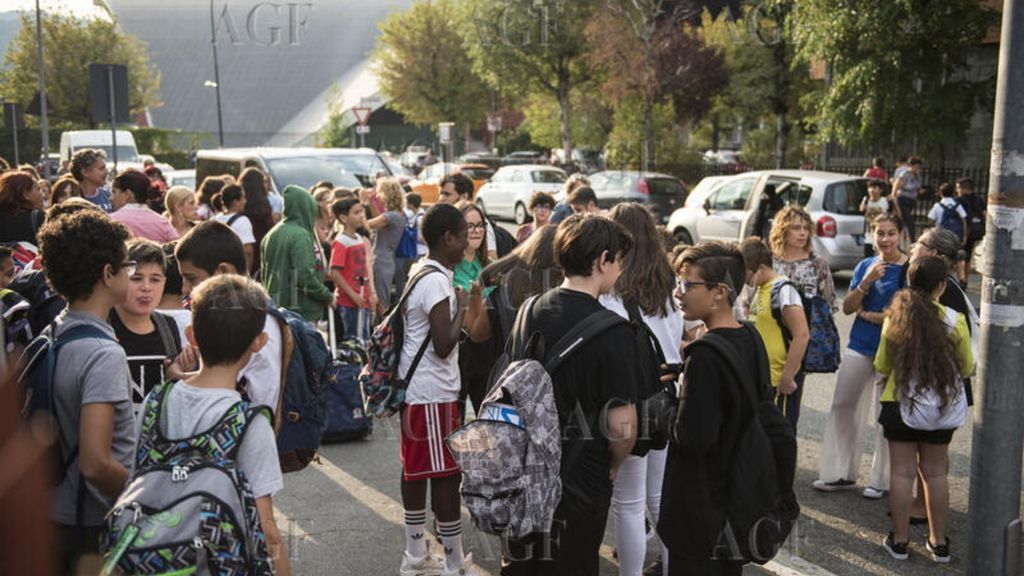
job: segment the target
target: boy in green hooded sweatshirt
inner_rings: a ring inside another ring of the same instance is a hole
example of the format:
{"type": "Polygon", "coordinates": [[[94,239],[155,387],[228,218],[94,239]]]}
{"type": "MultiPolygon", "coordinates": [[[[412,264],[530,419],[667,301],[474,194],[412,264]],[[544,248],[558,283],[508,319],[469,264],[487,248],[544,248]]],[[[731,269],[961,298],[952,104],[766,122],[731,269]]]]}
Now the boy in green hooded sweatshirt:
{"type": "Polygon", "coordinates": [[[321,320],[326,306],[333,307],[333,295],[324,283],[326,264],[321,251],[318,263],[318,245],[315,234],[315,225],[317,214],[317,203],[306,190],[298,186],[291,185],[284,188],[284,217],[264,238],[261,244],[262,283],[273,300],[279,305],[294,311],[310,322],[321,320]]]}

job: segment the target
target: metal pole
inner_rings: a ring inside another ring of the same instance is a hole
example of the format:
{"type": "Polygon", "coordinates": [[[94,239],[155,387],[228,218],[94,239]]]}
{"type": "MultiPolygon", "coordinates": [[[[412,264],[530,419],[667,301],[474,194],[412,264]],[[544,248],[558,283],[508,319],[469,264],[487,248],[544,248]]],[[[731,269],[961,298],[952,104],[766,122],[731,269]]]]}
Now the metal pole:
{"type": "Polygon", "coordinates": [[[109,96],[109,110],[112,135],[112,157],[115,175],[117,172],[118,156],[116,130],[116,105],[114,89],[114,70],[113,66],[107,66],[107,73],[109,96]]]}
{"type": "Polygon", "coordinates": [[[48,106],[46,94],[45,66],[41,15],[40,0],[36,0],[36,25],[37,49],[40,107],[40,117],[41,139],[42,147],[41,151],[44,161],[44,177],[50,180],[50,163],[48,157],[49,138],[48,137],[49,126],[48,117],[48,106]]]}
{"type": "Polygon", "coordinates": [[[17,119],[15,115],[16,113],[12,104],[11,106],[12,110],[10,116],[12,119],[11,126],[14,150],[14,161],[16,166],[20,165],[20,161],[18,137],[18,132],[17,119]]]}
{"type": "Polygon", "coordinates": [[[219,69],[214,10],[214,0],[210,0],[211,41],[212,47],[214,68],[217,115],[218,129],[218,137],[219,147],[224,147],[224,138],[222,112],[220,80],[219,75],[219,69]]]}
{"type": "Polygon", "coordinates": [[[1003,5],[1003,14],[991,160],[982,296],[979,369],[977,381],[970,489],[967,570],[968,576],[989,576],[1004,573],[1004,528],[1020,514],[1022,447],[1024,429],[1024,389],[1021,385],[1024,361],[1020,345],[1024,338],[1024,172],[1019,166],[1024,149],[1024,101],[1018,96],[1024,92],[1024,76],[1018,72],[1024,64],[1024,0],[1007,0],[1003,5]]]}

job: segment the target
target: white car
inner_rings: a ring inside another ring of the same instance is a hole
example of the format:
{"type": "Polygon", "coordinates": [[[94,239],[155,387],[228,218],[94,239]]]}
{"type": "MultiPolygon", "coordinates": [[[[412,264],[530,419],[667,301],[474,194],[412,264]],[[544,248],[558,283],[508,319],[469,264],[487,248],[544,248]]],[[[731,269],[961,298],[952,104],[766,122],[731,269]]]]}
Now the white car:
{"type": "Polygon", "coordinates": [[[564,198],[563,187],[568,175],[559,168],[547,165],[515,165],[501,168],[491,177],[490,181],[479,189],[476,198],[476,203],[484,208],[489,216],[513,219],[518,225],[531,220],[527,207],[532,194],[536,191],[546,192],[554,196],[557,203],[564,198]]]}
{"type": "Polygon", "coordinates": [[[861,200],[867,193],[867,179],[846,174],[793,170],[748,172],[730,176],[706,177],[690,193],[683,207],[675,211],[670,218],[667,227],[677,241],[692,244],[708,240],[737,241],[756,235],[766,236],[774,213],[767,200],[773,196],[777,199],[775,208],[795,203],[804,206],[811,218],[814,227],[812,239],[814,253],[825,258],[833,270],[852,269],[864,256],[864,219],[859,210],[861,200]]]}

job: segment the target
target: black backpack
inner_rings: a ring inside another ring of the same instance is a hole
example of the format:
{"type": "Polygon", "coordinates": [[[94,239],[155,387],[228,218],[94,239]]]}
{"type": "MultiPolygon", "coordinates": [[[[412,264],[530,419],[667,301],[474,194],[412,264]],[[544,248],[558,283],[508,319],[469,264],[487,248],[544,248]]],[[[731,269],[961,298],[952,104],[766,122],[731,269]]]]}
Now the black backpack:
{"type": "Polygon", "coordinates": [[[504,257],[515,249],[518,245],[518,243],[513,235],[508,231],[488,218],[488,221],[494,230],[496,246],[496,251],[499,258],[504,257]]]}
{"type": "Polygon", "coordinates": [[[639,385],[637,392],[638,400],[637,404],[639,428],[636,442],[631,455],[644,456],[651,450],[658,450],[666,447],[668,438],[658,430],[652,419],[647,417],[648,410],[645,406],[649,399],[663,390],[664,386],[660,379],[662,374],[660,366],[666,362],[663,350],[656,336],[644,320],[639,306],[633,302],[623,302],[632,329],[637,342],[637,370],[639,385]]]}
{"type": "Polygon", "coordinates": [[[726,539],[745,560],[764,565],[775,556],[788,536],[800,512],[793,489],[797,453],[795,429],[771,400],[767,358],[762,341],[754,328],[746,325],[758,347],[758,382],[752,382],[741,372],[743,364],[733,346],[724,338],[710,331],[690,346],[707,346],[718,354],[741,388],[741,394],[751,402],[745,411],[755,416],[741,425],[728,468],[729,500],[726,506],[727,523],[723,530],[731,530],[731,536],[726,539]]]}
{"type": "Polygon", "coordinates": [[[21,295],[30,304],[30,310],[28,315],[29,325],[33,335],[41,334],[44,329],[52,323],[66,306],[65,300],[49,286],[42,270],[23,271],[15,277],[8,288],[21,295]]]}

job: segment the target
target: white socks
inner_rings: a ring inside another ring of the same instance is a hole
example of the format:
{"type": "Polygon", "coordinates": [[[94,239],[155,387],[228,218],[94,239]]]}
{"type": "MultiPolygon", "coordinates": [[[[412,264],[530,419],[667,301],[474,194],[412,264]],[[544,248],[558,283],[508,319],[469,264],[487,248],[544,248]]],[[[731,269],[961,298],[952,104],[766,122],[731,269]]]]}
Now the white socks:
{"type": "Polygon", "coordinates": [[[405,510],[406,551],[411,557],[419,559],[425,557],[428,552],[425,533],[426,510],[411,511],[405,510]]]}
{"type": "Polygon", "coordinates": [[[461,569],[464,556],[463,551],[462,540],[461,519],[449,522],[438,522],[438,531],[441,539],[445,554],[446,570],[451,571],[461,569]]]}

